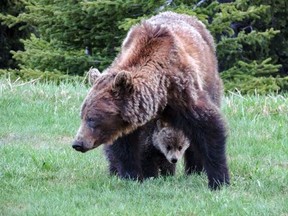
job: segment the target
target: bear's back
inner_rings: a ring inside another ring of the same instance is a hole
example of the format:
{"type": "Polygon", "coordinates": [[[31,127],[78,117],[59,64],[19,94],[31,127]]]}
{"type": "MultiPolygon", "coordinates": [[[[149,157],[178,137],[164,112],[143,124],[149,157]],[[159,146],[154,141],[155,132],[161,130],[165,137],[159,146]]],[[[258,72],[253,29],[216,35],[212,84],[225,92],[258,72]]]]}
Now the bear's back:
{"type": "Polygon", "coordinates": [[[168,29],[174,37],[175,43],[177,50],[181,57],[179,63],[181,67],[191,66],[194,73],[190,75],[197,85],[196,89],[208,92],[213,102],[218,106],[220,106],[222,93],[223,89],[223,85],[218,72],[218,63],[216,57],[216,51],[214,43],[214,39],[203,23],[199,21],[196,17],[170,12],[164,12],[145,21],[155,26],[161,26],[161,28],[168,29]]]}
{"type": "Polygon", "coordinates": [[[197,18],[182,14],[178,14],[171,12],[163,12],[139,24],[132,27],[122,44],[122,49],[118,56],[112,64],[112,68],[119,68],[116,70],[127,70],[134,74],[145,77],[146,81],[151,83],[156,75],[159,71],[167,77],[176,76],[184,82],[188,82],[192,92],[203,91],[208,92],[209,96],[216,105],[220,107],[220,98],[222,94],[223,85],[218,73],[218,65],[216,57],[213,38],[203,23],[198,20],[197,18]]]}
{"type": "Polygon", "coordinates": [[[170,31],[175,32],[181,32],[187,34],[191,37],[195,38],[196,40],[200,37],[202,37],[202,40],[200,38],[200,42],[204,40],[205,44],[206,42],[210,48],[215,52],[215,47],[213,38],[203,23],[199,21],[196,17],[190,16],[183,14],[178,14],[171,12],[167,11],[169,12],[164,12],[147,20],[146,22],[150,23],[153,25],[160,25],[163,27],[170,29],[170,31]]]}

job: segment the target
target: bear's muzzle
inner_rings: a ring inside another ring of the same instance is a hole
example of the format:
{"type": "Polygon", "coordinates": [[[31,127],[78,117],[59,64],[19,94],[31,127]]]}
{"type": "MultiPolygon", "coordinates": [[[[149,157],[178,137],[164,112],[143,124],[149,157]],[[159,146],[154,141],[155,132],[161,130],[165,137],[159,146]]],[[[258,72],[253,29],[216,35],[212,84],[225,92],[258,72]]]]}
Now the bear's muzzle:
{"type": "Polygon", "coordinates": [[[88,149],[84,147],[84,143],[80,141],[76,140],[72,143],[72,148],[73,148],[77,151],[79,151],[83,153],[84,153],[89,150],[90,149],[88,149]]]}

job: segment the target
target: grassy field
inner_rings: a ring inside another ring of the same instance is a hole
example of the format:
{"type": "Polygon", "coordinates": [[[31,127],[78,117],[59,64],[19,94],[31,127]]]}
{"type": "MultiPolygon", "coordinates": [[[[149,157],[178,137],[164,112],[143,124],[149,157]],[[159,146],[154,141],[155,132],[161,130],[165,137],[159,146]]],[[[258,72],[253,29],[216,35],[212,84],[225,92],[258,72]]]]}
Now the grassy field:
{"type": "Polygon", "coordinates": [[[229,125],[228,154],[232,186],[213,192],[208,189],[206,176],[184,176],[182,166],[178,166],[177,175],[173,177],[154,179],[140,183],[122,180],[108,175],[107,164],[101,148],[82,154],[71,149],[71,143],[80,123],[79,112],[82,101],[88,89],[80,84],[61,84],[57,86],[52,84],[10,82],[2,79],[0,85],[0,215],[130,215],[179,215],[183,216],[200,215],[273,215],[288,216],[288,101],[287,96],[242,96],[238,94],[228,94],[223,103],[223,109],[229,125]]]}

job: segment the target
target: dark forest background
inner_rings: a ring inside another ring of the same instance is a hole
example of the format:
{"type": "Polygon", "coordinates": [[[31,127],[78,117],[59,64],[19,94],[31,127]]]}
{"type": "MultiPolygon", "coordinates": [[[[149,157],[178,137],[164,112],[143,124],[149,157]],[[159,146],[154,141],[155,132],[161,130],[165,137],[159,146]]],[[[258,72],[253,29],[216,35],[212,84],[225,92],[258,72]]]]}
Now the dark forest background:
{"type": "Polygon", "coordinates": [[[207,25],[217,44],[217,53],[220,71],[227,91],[240,91],[244,93],[274,93],[288,92],[288,1],[284,0],[172,0],[68,0],[64,1],[56,0],[1,0],[0,11],[0,76],[8,76],[12,79],[20,78],[26,80],[38,78],[60,82],[61,80],[74,79],[85,74],[89,68],[93,66],[103,70],[111,63],[119,51],[121,43],[130,27],[143,19],[168,10],[196,16],[207,25]]]}

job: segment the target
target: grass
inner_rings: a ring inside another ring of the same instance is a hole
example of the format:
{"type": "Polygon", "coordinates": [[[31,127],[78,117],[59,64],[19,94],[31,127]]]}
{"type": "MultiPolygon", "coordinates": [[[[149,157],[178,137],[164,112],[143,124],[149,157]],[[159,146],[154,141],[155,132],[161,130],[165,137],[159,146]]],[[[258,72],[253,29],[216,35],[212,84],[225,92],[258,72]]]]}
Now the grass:
{"type": "Polygon", "coordinates": [[[0,215],[133,215],[229,215],[288,215],[288,100],[286,96],[277,95],[271,96],[242,96],[238,94],[228,94],[223,103],[223,109],[229,125],[228,154],[232,185],[214,193],[207,188],[207,179],[205,175],[184,176],[182,164],[178,167],[177,175],[173,177],[153,179],[140,183],[122,180],[108,175],[107,164],[101,148],[82,154],[75,151],[71,148],[71,143],[80,123],[79,113],[81,104],[86,94],[88,89],[80,83],[65,83],[58,85],[46,83],[20,83],[1,79],[0,85],[0,215]]]}

